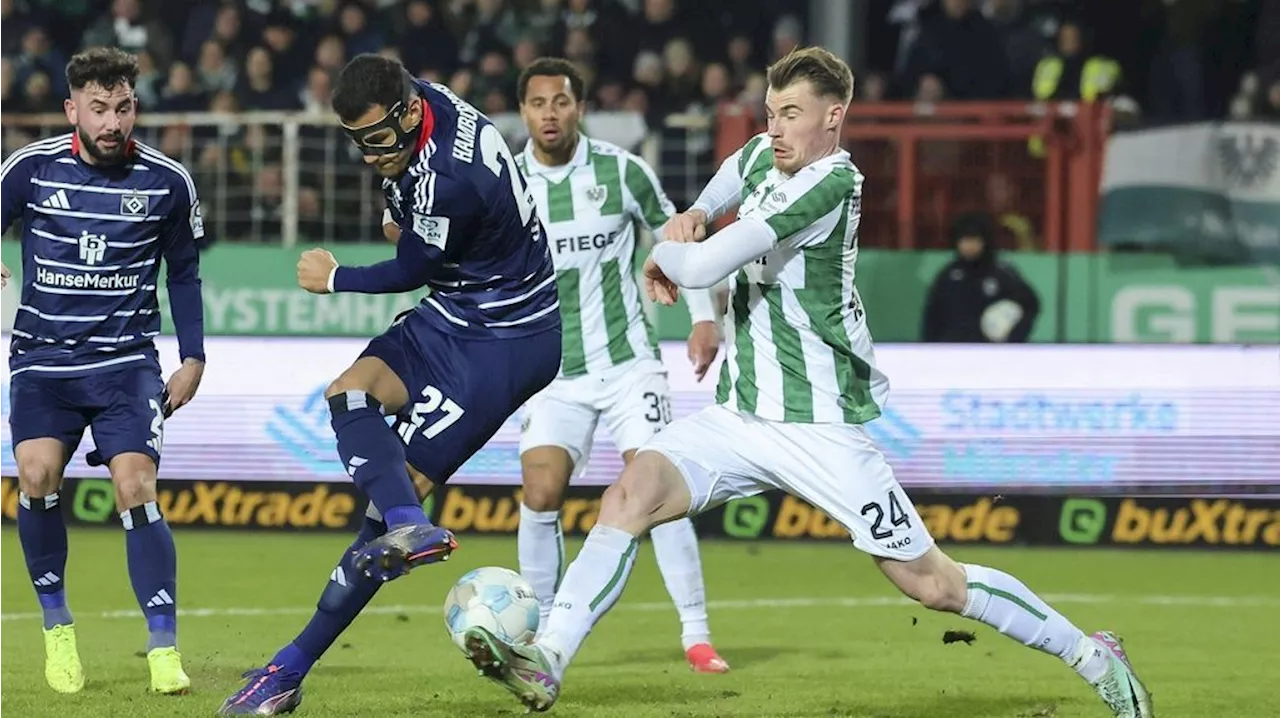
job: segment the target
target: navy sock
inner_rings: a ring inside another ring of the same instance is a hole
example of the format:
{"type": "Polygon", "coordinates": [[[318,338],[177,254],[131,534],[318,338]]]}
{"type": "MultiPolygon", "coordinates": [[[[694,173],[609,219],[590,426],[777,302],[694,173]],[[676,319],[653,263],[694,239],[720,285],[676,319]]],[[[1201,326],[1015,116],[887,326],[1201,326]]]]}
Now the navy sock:
{"type": "Polygon", "coordinates": [[[331,575],[318,603],[316,611],[306,626],[295,639],[276,654],[270,663],[305,674],[371,600],[383,583],[368,579],[354,565],[355,553],[367,543],[385,533],[387,524],[366,517],[357,538],[344,553],[331,575]]]}
{"type": "Polygon", "coordinates": [[[67,531],[56,492],[43,497],[31,498],[20,492],[17,521],[20,540],[28,569],[42,609],[45,629],[50,629],[58,625],[69,625],[74,621],[66,604],[65,587],[65,571],[68,553],[67,531]]]}
{"type": "Polygon", "coordinates": [[[343,465],[355,484],[388,521],[392,527],[405,523],[426,523],[415,488],[406,469],[404,443],[385,422],[378,401],[364,392],[350,391],[330,397],[331,423],[337,438],[338,449],[343,465]]]}
{"type": "Polygon", "coordinates": [[[176,548],[172,534],[160,511],[155,501],[119,513],[126,532],[126,548],[130,578],[138,602],[147,621],[149,637],[147,650],[176,646],[176,548]]]}

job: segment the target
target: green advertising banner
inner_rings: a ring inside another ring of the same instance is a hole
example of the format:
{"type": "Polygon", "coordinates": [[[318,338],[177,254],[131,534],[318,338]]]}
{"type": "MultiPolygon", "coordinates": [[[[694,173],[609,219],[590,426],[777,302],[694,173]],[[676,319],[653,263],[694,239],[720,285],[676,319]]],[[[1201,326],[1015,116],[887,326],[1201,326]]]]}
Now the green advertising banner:
{"type": "MultiPolygon", "coordinates": [[[[1036,342],[1067,342],[1280,343],[1280,270],[1264,267],[1181,267],[1162,255],[1059,255],[1010,252],[1003,256],[1017,268],[1041,297],[1042,310],[1031,339],[1036,342]]],[[[295,286],[296,258],[307,248],[222,243],[202,254],[206,330],[209,335],[342,336],[370,337],[384,331],[396,313],[415,304],[422,293],[391,295],[312,295],[295,286]]],[[[914,252],[867,250],[858,255],[857,282],[877,342],[918,342],[924,301],[929,285],[951,255],[942,251],[914,252]]],[[[20,248],[16,241],[0,241],[0,255],[16,276],[4,293],[4,327],[9,328],[19,300],[20,248]]],[[[393,249],[387,244],[330,246],[343,264],[369,264],[389,258],[393,249]]],[[[655,321],[660,339],[680,339],[688,335],[689,321],[685,308],[656,307],[655,321]]],[[[172,331],[165,292],[160,292],[166,332],[172,331]]]]}
{"type": "Polygon", "coordinates": [[[1264,266],[1193,268],[1180,267],[1170,258],[1158,255],[1133,255],[1115,254],[1092,257],[1086,273],[1092,286],[1077,294],[1069,291],[1068,296],[1083,296],[1089,300],[1094,313],[1090,319],[1097,341],[1128,343],[1213,343],[1280,344],[1280,269],[1264,266]]]}

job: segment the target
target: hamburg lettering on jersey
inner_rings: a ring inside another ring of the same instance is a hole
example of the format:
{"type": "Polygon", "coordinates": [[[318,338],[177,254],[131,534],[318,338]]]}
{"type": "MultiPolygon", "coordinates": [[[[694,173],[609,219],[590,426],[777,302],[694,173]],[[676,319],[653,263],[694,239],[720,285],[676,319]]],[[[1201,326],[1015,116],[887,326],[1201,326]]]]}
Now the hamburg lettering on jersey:
{"type": "Polygon", "coordinates": [[[121,167],[101,167],[86,163],[79,155],[78,139],[70,133],[36,142],[13,153],[0,168],[3,207],[2,230],[21,220],[22,280],[21,298],[14,324],[10,361],[12,374],[30,372],[63,377],[83,376],[139,362],[159,367],[152,338],[160,333],[161,319],[156,291],[162,258],[167,266],[171,301],[176,291],[188,299],[172,301],[183,356],[202,357],[197,242],[205,234],[194,183],[183,165],[140,143],[132,143],[132,152],[121,167]],[[183,331],[195,321],[194,332],[183,331]]]}
{"type": "Polygon", "coordinates": [[[429,287],[430,292],[414,310],[440,331],[471,338],[527,336],[558,327],[560,321],[553,263],[532,196],[501,133],[486,117],[442,85],[418,81],[417,88],[427,106],[424,134],[407,171],[398,180],[384,179],[383,190],[391,215],[401,229],[393,267],[340,267],[334,277],[334,291],[375,292],[429,287]]]}

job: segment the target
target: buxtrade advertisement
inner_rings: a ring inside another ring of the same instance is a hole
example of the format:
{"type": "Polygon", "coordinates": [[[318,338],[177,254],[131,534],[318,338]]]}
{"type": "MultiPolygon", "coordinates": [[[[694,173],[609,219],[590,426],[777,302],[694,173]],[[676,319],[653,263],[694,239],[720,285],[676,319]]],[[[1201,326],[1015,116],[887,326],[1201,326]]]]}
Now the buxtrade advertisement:
{"type": "MultiPolygon", "coordinates": [[[[889,403],[867,427],[905,487],[963,491],[1054,490],[1096,495],[1177,490],[1254,493],[1280,485],[1280,348],[1223,346],[934,346],[889,344],[877,347],[876,360],[891,380],[889,403]]],[[[366,342],[352,339],[279,339],[210,337],[206,343],[208,367],[197,398],[164,423],[162,478],[216,482],[231,477],[277,482],[347,481],[338,457],[323,389],[357,357],[366,342]]],[[[518,447],[523,414],[517,413],[449,482],[454,485],[517,485],[520,479],[518,447]]],[[[661,345],[672,391],[670,404],[677,419],[713,403],[716,365],[701,384],[693,378],[682,342],[661,345]]],[[[579,485],[606,486],[620,474],[622,461],[602,421],[579,485]]],[[[77,478],[107,478],[105,469],[88,467],[83,456],[94,446],[90,430],[73,457],[66,473],[77,478]]],[[[0,462],[4,476],[16,475],[9,434],[8,372],[3,381],[4,442],[0,462]]],[[[160,354],[168,367],[176,364],[174,341],[162,337],[160,354]]]]}
{"type": "MultiPolygon", "coordinates": [[[[920,518],[936,541],[949,544],[1280,549],[1280,499],[1111,498],[941,493],[924,490],[912,493],[920,518]]],[[[350,483],[226,481],[166,481],[160,487],[157,501],[168,522],[176,527],[277,530],[319,530],[355,532],[364,516],[365,501],[350,483]]],[[[775,490],[716,507],[694,519],[699,535],[730,540],[849,541],[849,534],[841,525],[805,501],[775,490]]],[[[482,485],[445,485],[423,503],[436,523],[462,535],[512,535],[518,530],[521,489],[517,486],[482,485]]],[[[103,479],[68,479],[61,492],[61,508],[73,525],[118,526],[111,483],[103,479]]],[[[565,535],[585,536],[598,520],[602,486],[572,488],[561,513],[565,535]]],[[[15,520],[18,507],[17,482],[7,476],[0,481],[0,514],[6,524],[15,520]]]]}

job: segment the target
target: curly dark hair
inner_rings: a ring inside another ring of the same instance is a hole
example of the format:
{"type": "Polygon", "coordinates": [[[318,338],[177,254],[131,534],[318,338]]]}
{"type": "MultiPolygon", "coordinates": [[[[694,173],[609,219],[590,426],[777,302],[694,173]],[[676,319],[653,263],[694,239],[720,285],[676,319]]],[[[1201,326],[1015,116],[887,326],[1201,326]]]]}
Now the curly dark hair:
{"type": "Polygon", "coordinates": [[[87,85],[94,84],[108,91],[121,84],[127,85],[131,89],[135,88],[139,70],[137,57],[114,47],[95,47],[83,51],[73,56],[66,67],[66,77],[68,85],[72,90],[83,90],[87,85]]]}
{"type": "Polygon", "coordinates": [[[580,101],[584,99],[585,85],[584,79],[575,65],[566,59],[553,57],[543,57],[535,60],[523,70],[518,79],[517,88],[517,101],[523,104],[530,79],[536,76],[547,76],[551,77],[562,76],[568,78],[573,95],[575,100],[580,101]]]}

